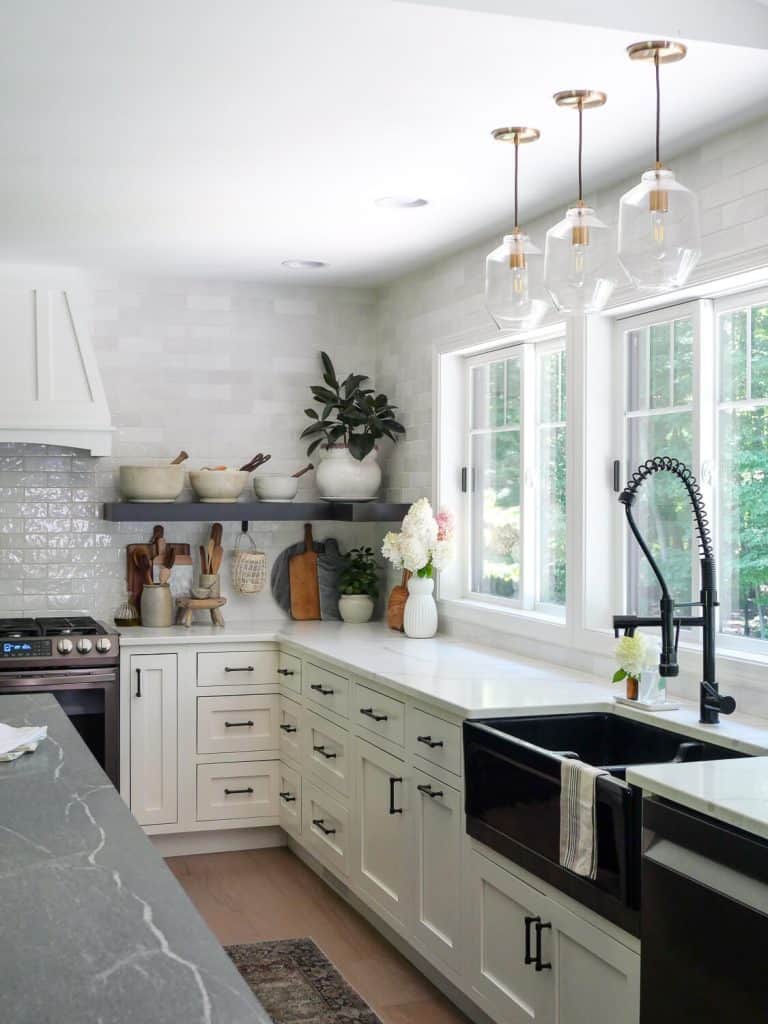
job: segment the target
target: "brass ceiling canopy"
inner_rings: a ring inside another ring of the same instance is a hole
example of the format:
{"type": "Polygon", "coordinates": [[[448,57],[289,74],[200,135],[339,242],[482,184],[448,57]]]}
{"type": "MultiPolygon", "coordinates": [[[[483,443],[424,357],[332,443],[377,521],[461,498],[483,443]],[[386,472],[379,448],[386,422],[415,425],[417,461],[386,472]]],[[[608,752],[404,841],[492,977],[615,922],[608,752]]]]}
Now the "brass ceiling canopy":
{"type": "Polygon", "coordinates": [[[497,141],[512,143],[517,145],[533,142],[539,139],[540,133],[537,129],[529,127],[519,126],[497,128],[492,131],[492,137],[497,141]]]}
{"type": "Polygon", "coordinates": [[[558,106],[570,108],[578,110],[584,110],[599,107],[605,104],[608,96],[603,92],[595,90],[583,89],[569,90],[560,91],[554,94],[553,99],[558,106]]]}
{"type": "Polygon", "coordinates": [[[648,40],[638,42],[627,47],[627,53],[631,60],[652,60],[658,64],[672,63],[683,59],[687,53],[687,47],[682,43],[671,40],[648,40]]]}

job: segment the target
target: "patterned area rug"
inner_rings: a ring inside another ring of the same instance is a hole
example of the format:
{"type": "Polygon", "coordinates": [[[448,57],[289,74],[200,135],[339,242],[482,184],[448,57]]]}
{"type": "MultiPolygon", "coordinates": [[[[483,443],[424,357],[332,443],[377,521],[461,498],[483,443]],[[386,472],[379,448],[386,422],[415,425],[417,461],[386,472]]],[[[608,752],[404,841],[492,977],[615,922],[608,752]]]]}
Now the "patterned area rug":
{"type": "Polygon", "coordinates": [[[380,1020],[310,938],[297,939],[226,946],[226,951],[247,983],[277,1024],[381,1024],[380,1020]]]}

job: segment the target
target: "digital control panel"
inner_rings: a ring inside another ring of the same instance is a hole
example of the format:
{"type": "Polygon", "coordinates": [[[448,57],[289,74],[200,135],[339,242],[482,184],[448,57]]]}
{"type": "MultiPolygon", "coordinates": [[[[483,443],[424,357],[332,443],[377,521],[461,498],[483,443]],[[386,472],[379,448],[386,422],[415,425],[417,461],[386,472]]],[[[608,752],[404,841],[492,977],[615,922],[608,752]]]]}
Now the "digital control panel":
{"type": "Polygon", "coordinates": [[[0,641],[0,658],[46,657],[52,654],[51,642],[49,639],[35,638],[24,639],[4,640],[0,641]]]}

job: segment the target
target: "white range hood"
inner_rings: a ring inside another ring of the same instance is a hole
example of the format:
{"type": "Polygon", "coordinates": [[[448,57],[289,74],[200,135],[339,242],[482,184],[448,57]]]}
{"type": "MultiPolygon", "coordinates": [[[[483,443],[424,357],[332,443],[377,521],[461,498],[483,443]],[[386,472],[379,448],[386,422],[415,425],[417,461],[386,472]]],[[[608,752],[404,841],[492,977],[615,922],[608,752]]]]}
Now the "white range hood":
{"type": "Polygon", "coordinates": [[[24,281],[17,275],[7,276],[0,272],[0,442],[49,444],[84,449],[101,456],[111,454],[113,431],[109,409],[91,342],[74,288],[44,280],[24,281]]]}

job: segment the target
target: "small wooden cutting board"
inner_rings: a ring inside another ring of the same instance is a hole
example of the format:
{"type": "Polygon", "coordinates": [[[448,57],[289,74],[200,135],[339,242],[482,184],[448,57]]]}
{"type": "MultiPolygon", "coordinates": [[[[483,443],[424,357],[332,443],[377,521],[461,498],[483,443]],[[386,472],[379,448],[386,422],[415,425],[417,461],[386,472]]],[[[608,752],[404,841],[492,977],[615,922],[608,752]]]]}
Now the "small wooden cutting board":
{"type": "Polygon", "coordinates": [[[404,570],[403,573],[401,583],[393,588],[388,600],[387,613],[387,623],[390,629],[403,632],[404,610],[408,596],[407,583],[411,575],[408,570],[404,570]]]}
{"type": "Polygon", "coordinates": [[[314,549],[311,524],[305,524],[305,544],[304,551],[291,557],[289,563],[289,574],[291,609],[291,616],[297,620],[319,620],[321,616],[318,574],[318,556],[314,549]]]}

